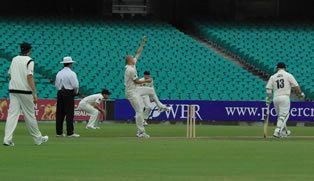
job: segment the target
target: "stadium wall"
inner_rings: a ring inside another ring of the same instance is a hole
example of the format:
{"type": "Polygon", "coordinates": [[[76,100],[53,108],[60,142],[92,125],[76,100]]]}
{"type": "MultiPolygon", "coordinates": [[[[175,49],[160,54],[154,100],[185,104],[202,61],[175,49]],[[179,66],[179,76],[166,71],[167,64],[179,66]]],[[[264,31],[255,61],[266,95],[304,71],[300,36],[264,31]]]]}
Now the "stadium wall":
{"type": "MultiPolygon", "coordinates": [[[[159,113],[156,103],[151,103],[152,111],[149,119],[156,120],[187,120],[187,105],[196,105],[196,120],[201,121],[244,121],[248,122],[253,121],[264,121],[266,116],[266,106],[264,101],[204,101],[182,100],[163,100],[162,102],[168,106],[172,106],[173,110],[169,112],[165,112],[159,113]]],[[[290,116],[289,121],[294,122],[314,122],[314,102],[291,102],[290,116]]],[[[124,99],[116,99],[115,102],[115,120],[123,120],[134,119],[135,113],[128,100],[124,99]]],[[[277,118],[276,114],[275,109],[271,103],[270,112],[270,121],[275,122],[277,118]]]]}
{"type": "MultiPolygon", "coordinates": [[[[53,99],[39,99],[37,103],[35,105],[35,115],[37,120],[46,121],[55,121],[56,119],[56,106],[57,100],[53,99]]],[[[89,118],[88,114],[85,112],[78,109],[78,105],[80,100],[75,100],[74,120],[79,121],[88,120],[89,118]]],[[[0,99],[0,120],[6,120],[10,101],[9,99],[0,99]]],[[[23,114],[21,111],[21,117],[20,115],[19,120],[24,120],[23,114]]],[[[100,116],[100,120],[104,120],[101,114],[100,116]]]]}
{"type": "MultiPolygon", "coordinates": [[[[173,110],[169,112],[164,112],[160,113],[155,103],[151,102],[152,113],[151,111],[150,119],[157,120],[183,121],[187,119],[187,105],[196,105],[196,120],[201,121],[243,121],[247,122],[264,121],[266,116],[266,107],[265,102],[261,101],[204,101],[182,100],[162,100],[163,103],[173,108],[173,110]]],[[[100,114],[100,120],[134,120],[135,113],[128,100],[124,99],[117,99],[115,100],[109,100],[104,102],[103,105],[107,110],[107,115],[105,119],[100,114]]],[[[289,122],[314,122],[314,102],[292,102],[291,105],[289,122]]],[[[37,120],[48,121],[55,121],[56,105],[56,99],[40,99],[35,106],[35,112],[37,120]]],[[[75,115],[74,120],[79,121],[88,120],[89,118],[87,113],[78,109],[78,104],[80,100],[75,100],[75,115]]],[[[7,116],[7,112],[9,105],[9,99],[0,99],[0,120],[5,120],[7,116]]],[[[277,117],[272,103],[271,105],[270,110],[270,121],[275,122],[277,117]]],[[[23,116],[21,116],[19,120],[23,120],[23,116]]]]}

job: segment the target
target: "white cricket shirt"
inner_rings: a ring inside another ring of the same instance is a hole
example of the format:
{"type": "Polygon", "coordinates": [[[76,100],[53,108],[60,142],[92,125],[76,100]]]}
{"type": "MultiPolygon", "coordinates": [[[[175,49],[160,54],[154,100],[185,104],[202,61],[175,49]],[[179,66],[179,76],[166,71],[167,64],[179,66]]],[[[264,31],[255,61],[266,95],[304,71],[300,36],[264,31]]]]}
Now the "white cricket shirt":
{"type": "MultiPolygon", "coordinates": [[[[126,65],[125,68],[126,68],[124,76],[124,78],[125,92],[128,93],[136,91],[136,87],[137,87],[134,81],[135,80],[138,78],[136,67],[135,65],[131,66],[132,65],[126,65]]],[[[136,58],[135,61],[136,63],[136,58]]]]}
{"type": "Polygon", "coordinates": [[[79,84],[76,73],[72,71],[69,67],[64,67],[61,71],[60,70],[56,76],[55,87],[59,90],[61,90],[63,88],[69,90],[74,90],[76,94],[77,92],[78,94],[79,84]]]}
{"type": "Polygon", "coordinates": [[[299,86],[297,82],[293,76],[289,73],[283,70],[279,70],[277,73],[270,77],[270,78],[266,86],[267,89],[273,89],[274,93],[274,97],[283,95],[290,96],[291,91],[291,87],[294,87],[299,86]]]}
{"type": "MultiPolygon", "coordinates": [[[[153,87],[153,80],[151,83],[147,83],[139,84],[140,87],[153,87]]],[[[142,80],[146,80],[143,78],[139,79],[142,80]]]]}
{"type": "Polygon", "coordinates": [[[33,75],[34,66],[34,62],[33,62],[31,57],[27,56],[17,56],[13,58],[9,69],[9,73],[11,77],[11,79],[9,83],[9,89],[12,90],[31,91],[33,91],[32,90],[28,82],[27,75],[33,75]]]}
{"type": "Polygon", "coordinates": [[[81,102],[88,103],[86,104],[94,105],[96,103],[101,104],[104,100],[103,96],[100,92],[99,94],[96,94],[88,96],[81,100],[81,102]]]}

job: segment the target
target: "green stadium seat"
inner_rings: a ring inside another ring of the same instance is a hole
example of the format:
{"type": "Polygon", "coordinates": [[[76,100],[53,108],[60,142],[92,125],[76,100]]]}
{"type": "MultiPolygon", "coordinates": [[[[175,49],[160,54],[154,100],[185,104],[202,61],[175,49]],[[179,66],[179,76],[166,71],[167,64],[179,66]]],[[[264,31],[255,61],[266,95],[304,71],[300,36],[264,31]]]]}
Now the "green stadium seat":
{"type": "MultiPolygon", "coordinates": [[[[155,88],[161,99],[183,99],[206,100],[263,100],[265,82],[259,79],[247,79],[253,75],[236,66],[170,25],[159,21],[143,21],[133,20],[129,22],[121,20],[97,20],[80,22],[69,20],[35,18],[22,18],[13,21],[9,19],[1,22],[0,33],[4,35],[0,39],[4,43],[0,45],[0,57],[4,55],[7,60],[9,54],[18,54],[18,46],[15,42],[22,37],[34,45],[32,57],[36,60],[35,71],[39,76],[35,78],[40,98],[56,98],[56,90],[51,82],[55,77],[57,72],[62,69],[60,62],[64,56],[71,56],[78,62],[73,65],[73,69],[77,74],[80,81],[80,92],[86,95],[98,92],[103,88],[108,88],[113,92],[111,98],[125,98],[123,82],[124,66],[124,56],[128,54],[134,55],[141,42],[141,37],[143,33],[149,36],[145,49],[137,66],[140,78],[145,70],[150,70],[155,83],[155,88]],[[240,97],[244,91],[255,93],[252,97],[246,96],[240,97]],[[18,23],[20,28],[15,28],[18,23]]],[[[243,32],[244,28],[233,33],[223,26],[208,26],[199,25],[206,35],[210,35],[225,46],[250,58],[251,62],[269,69],[271,64],[267,63],[269,59],[263,58],[261,63],[256,61],[256,56],[264,53],[254,51],[254,46],[262,47],[254,41],[252,45],[248,43],[246,33],[256,33],[252,30],[243,32]],[[235,38],[233,45],[229,42],[235,38]],[[238,38],[241,34],[245,39],[238,38]],[[245,46],[250,52],[244,51],[245,46]]],[[[0,84],[3,85],[7,79],[3,75],[0,79],[0,84]]],[[[7,64],[0,64],[1,68],[7,71],[7,64]]],[[[254,34],[255,39],[259,38],[258,34],[254,34]]],[[[7,94],[1,92],[0,96],[7,94]]]]}
{"type": "MultiPolygon", "coordinates": [[[[271,74],[275,74],[275,65],[280,61],[286,62],[288,71],[295,75],[305,93],[309,98],[314,99],[313,95],[314,93],[313,89],[314,85],[313,76],[314,72],[313,59],[313,48],[314,44],[313,37],[313,29],[311,24],[245,24],[221,23],[201,21],[195,21],[194,24],[199,33],[242,58],[244,60],[266,73],[271,74]],[[306,82],[302,85],[302,81],[306,82]],[[305,80],[302,78],[306,77],[305,80]]],[[[253,96],[253,99],[259,99],[262,94],[258,93],[253,96]]]]}

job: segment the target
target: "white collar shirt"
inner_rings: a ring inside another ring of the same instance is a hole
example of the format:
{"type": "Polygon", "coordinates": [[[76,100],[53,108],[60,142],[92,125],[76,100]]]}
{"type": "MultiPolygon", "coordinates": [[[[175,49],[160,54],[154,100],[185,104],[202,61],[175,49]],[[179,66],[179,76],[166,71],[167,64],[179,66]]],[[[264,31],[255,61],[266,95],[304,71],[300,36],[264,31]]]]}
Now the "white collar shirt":
{"type": "Polygon", "coordinates": [[[79,84],[76,73],[72,71],[69,67],[65,67],[60,71],[59,71],[56,77],[55,86],[58,90],[61,90],[63,88],[67,90],[74,90],[74,91],[77,95],[79,88],[79,84]]]}

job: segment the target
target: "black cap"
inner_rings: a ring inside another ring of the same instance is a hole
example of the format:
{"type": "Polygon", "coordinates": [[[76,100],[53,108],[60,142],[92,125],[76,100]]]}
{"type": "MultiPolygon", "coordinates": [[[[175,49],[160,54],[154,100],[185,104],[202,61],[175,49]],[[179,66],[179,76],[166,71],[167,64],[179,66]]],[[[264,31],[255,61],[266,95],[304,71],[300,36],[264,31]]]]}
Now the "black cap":
{"type": "Polygon", "coordinates": [[[24,54],[28,52],[30,49],[31,51],[32,46],[28,43],[25,42],[20,45],[21,53],[24,54]]]}
{"type": "Polygon", "coordinates": [[[150,75],[150,72],[149,71],[145,71],[144,74],[145,75],[150,75]]]}
{"type": "Polygon", "coordinates": [[[107,89],[103,89],[102,92],[103,95],[111,95],[111,91],[110,93],[107,89]]]}
{"type": "Polygon", "coordinates": [[[277,69],[280,68],[286,68],[286,66],[283,62],[279,62],[277,65],[277,69]]]}

